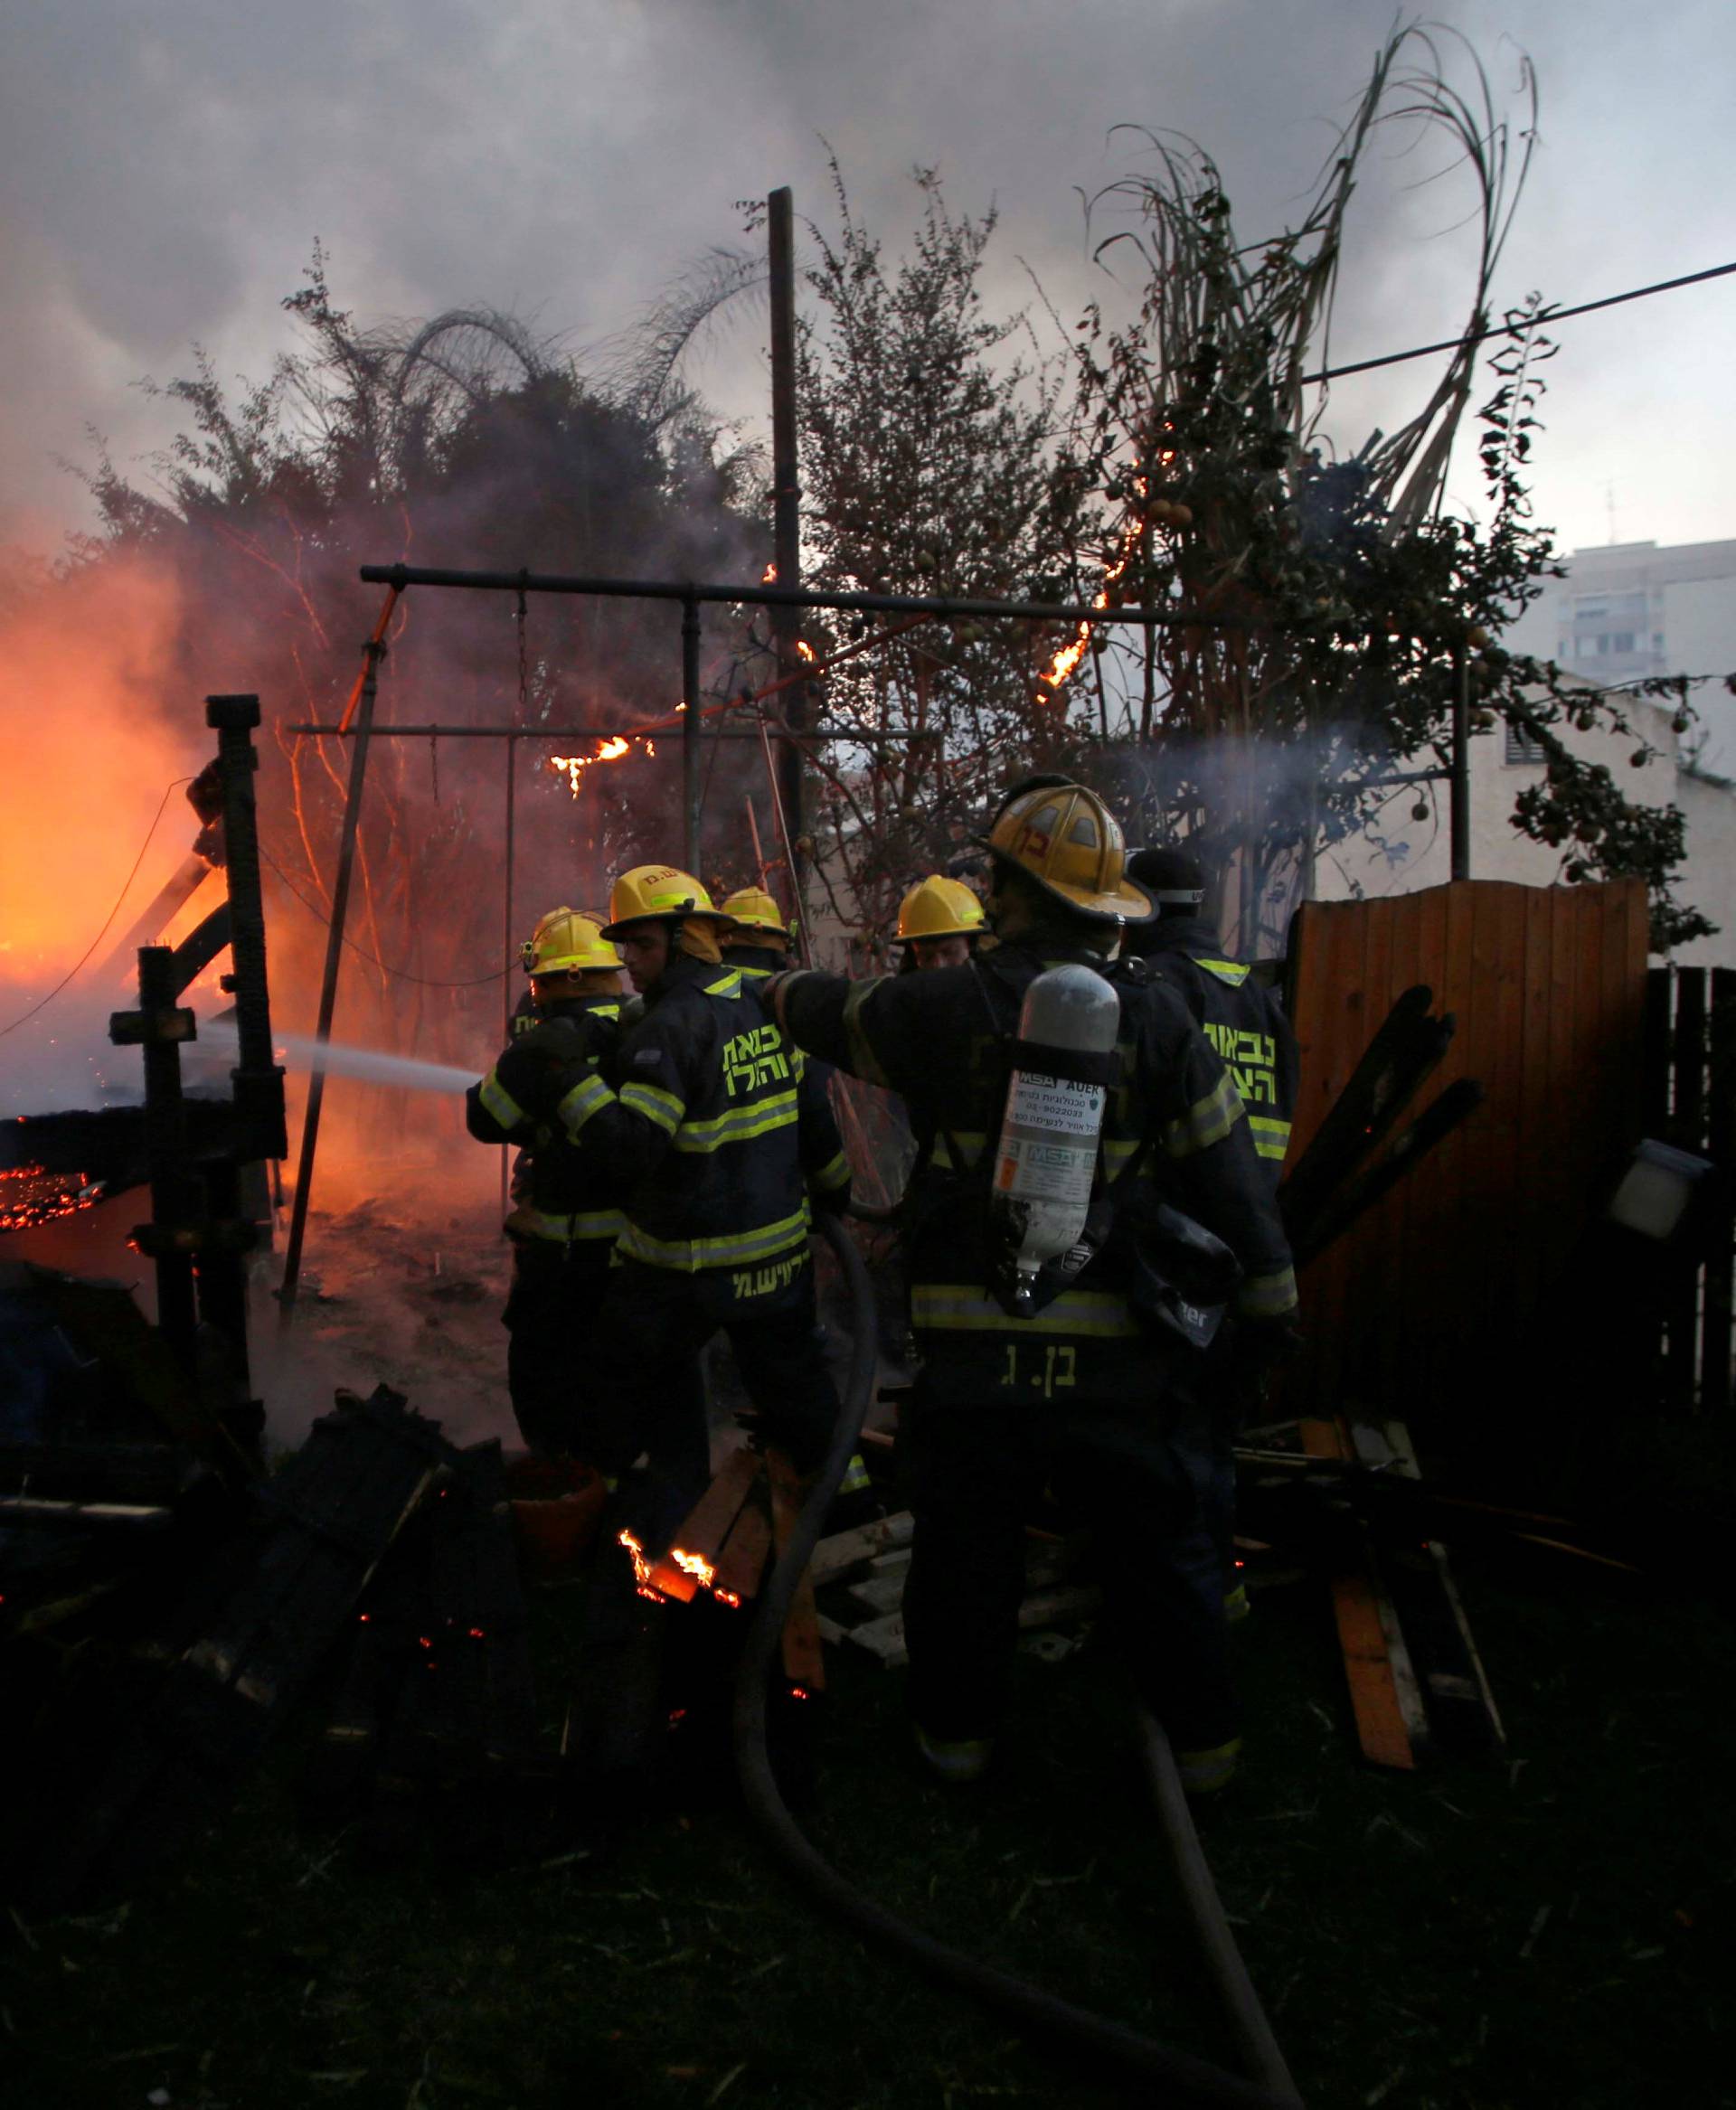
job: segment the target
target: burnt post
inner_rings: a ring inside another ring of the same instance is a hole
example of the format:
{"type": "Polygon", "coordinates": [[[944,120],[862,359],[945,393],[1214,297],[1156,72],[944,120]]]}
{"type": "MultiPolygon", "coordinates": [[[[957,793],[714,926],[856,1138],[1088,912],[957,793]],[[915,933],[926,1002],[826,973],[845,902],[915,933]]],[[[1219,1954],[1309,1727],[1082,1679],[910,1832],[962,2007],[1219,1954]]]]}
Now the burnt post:
{"type": "MultiPolygon", "coordinates": [[[[793,201],[791,190],[785,186],[770,193],[768,202],[773,476],[773,548],[777,583],[781,588],[800,588],[800,498],[797,443],[793,201]]],[[[793,909],[805,928],[804,875],[797,844],[806,833],[802,748],[799,739],[784,739],[779,744],[774,787],[783,812],[790,864],[789,881],[793,909]]],[[[799,611],[793,606],[780,606],[770,610],[780,680],[798,673],[803,661],[796,649],[799,611]]],[[[809,722],[805,684],[795,683],[785,691],[784,713],[789,729],[799,735],[809,722]]]]}
{"type": "Polygon", "coordinates": [[[271,1031],[255,789],[258,758],[251,736],[261,717],[256,695],[215,695],[206,698],[206,721],[218,735],[217,768],[221,791],[232,971],[223,984],[234,996],[240,1060],[232,1074],[237,1125],[237,1154],[243,1160],[276,1160],[288,1154],[282,1068],[275,1062],[271,1031]]]}
{"type": "Polygon", "coordinates": [[[1470,657],[1463,643],[1455,651],[1455,679],[1451,734],[1450,816],[1450,877],[1455,881],[1471,877],[1469,775],[1470,657]]]}
{"type": "Polygon", "coordinates": [[[137,950],[139,1009],[110,1015],[109,1038],[117,1045],[142,1047],[145,1080],[145,1132],[153,1220],[133,1229],[134,1243],[155,1264],[159,1331],[185,1372],[193,1376],[195,1355],[193,1258],[197,1239],[180,1062],[180,1045],[196,1038],[196,1020],[192,1009],[180,1006],[173,948],[149,945],[137,950]]]}

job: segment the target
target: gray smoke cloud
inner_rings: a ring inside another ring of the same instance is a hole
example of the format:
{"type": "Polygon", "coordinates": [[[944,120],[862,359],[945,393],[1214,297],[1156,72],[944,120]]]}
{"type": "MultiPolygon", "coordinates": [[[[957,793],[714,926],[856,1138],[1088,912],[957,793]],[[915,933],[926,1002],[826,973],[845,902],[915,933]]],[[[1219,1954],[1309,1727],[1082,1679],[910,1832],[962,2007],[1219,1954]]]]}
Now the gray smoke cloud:
{"type": "MultiPolygon", "coordinates": [[[[961,207],[998,201],[1005,220],[995,291],[1022,300],[1026,259],[1067,314],[1092,284],[1074,185],[1090,192],[1130,165],[1135,143],[1106,137],[1118,121],[1187,130],[1218,155],[1250,237],[1269,231],[1306,189],[1393,16],[1389,0],[891,0],[870,9],[845,0],[503,0],[486,9],[461,0],[308,0],[290,10],[255,0],[70,0],[56,9],[6,0],[0,117],[6,301],[0,312],[0,538],[38,545],[88,514],[54,457],[84,454],[87,421],[108,431],[123,462],[164,441],[171,419],[131,384],[186,371],[190,339],[209,346],[221,373],[262,372],[288,334],[275,303],[295,286],[316,234],[329,245],[338,293],[364,315],[433,313],[467,300],[517,309],[580,344],[615,334],[692,254],[740,234],[731,202],[789,182],[800,210],[826,217],[823,134],[841,157],[858,207],[896,243],[911,219],[908,166],[938,164],[961,207]]],[[[1543,78],[1543,152],[1500,290],[1574,299],[1724,259],[1736,142],[1725,120],[1736,19],[1724,0],[1669,0],[1641,14],[1619,0],[1443,0],[1428,11],[1470,34],[1505,82],[1526,47],[1543,78]]],[[[1723,376],[1736,292],[1716,286],[1571,325],[1548,409],[1539,509],[1571,542],[1605,539],[1613,494],[1619,533],[1676,541],[1729,533],[1730,504],[1717,467],[1736,435],[1723,376]]],[[[1370,182],[1336,342],[1348,357],[1446,334],[1463,318],[1468,196],[1420,153],[1370,182]]],[[[727,407],[757,420],[764,394],[757,318],[727,334],[697,376],[727,407]]],[[[1336,421],[1351,444],[1415,401],[1420,373],[1347,388],[1336,421]]]]}

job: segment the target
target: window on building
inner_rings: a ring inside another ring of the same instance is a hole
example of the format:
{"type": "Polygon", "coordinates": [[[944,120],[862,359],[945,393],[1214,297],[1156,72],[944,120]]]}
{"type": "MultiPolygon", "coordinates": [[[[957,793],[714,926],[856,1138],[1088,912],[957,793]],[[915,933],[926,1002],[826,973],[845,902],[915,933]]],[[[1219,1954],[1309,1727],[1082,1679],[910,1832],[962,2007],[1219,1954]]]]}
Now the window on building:
{"type": "Polygon", "coordinates": [[[1636,649],[1636,637],[1632,631],[1616,633],[1612,635],[1611,646],[1612,652],[1618,655],[1632,655],[1636,649]]]}
{"type": "Polygon", "coordinates": [[[1510,766],[1534,766],[1545,763],[1546,756],[1542,742],[1519,726],[1508,721],[1505,728],[1505,760],[1510,766]]]}

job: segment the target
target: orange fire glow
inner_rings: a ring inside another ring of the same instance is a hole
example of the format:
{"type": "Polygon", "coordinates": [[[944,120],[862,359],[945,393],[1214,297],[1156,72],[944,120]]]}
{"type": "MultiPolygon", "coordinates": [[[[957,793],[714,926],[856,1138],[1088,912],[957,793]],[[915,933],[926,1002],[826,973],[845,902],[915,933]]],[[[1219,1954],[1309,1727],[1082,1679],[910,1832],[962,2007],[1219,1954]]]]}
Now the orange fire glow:
{"type": "Polygon", "coordinates": [[[816,655],[814,650],[805,640],[797,639],[795,644],[795,649],[797,654],[811,664],[816,662],[816,655]]]}
{"type": "Polygon", "coordinates": [[[761,584],[771,584],[776,583],[778,576],[776,563],[768,563],[762,574],[761,584]]]}
{"type": "MultiPolygon", "coordinates": [[[[86,975],[93,975],[110,947],[189,853],[198,824],[173,781],[198,770],[210,753],[202,720],[189,702],[176,655],[181,599],[174,580],[143,559],[91,565],[55,585],[45,570],[39,588],[22,571],[16,594],[0,598],[0,664],[5,667],[5,768],[0,772],[0,983],[41,992],[59,981],[109,918],[86,975]],[[138,871],[122,893],[130,866],[143,849],[138,871]]],[[[4,1017],[24,1008],[9,1001],[4,1017]]]]}
{"type": "Polygon", "coordinates": [[[0,1231],[32,1229],[45,1222],[74,1214],[103,1199],[103,1183],[90,1182],[84,1173],[53,1173],[39,1166],[24,1166],[0,1171],[0,1231]]]}

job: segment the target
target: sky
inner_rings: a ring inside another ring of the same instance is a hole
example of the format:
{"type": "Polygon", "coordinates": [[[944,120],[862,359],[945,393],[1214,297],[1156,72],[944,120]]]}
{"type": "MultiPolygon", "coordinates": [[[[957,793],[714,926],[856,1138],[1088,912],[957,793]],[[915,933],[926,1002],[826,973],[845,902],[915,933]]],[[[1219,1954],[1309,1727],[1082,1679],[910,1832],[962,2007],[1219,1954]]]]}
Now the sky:
{"type": "MultiPolygon", "coordinates": [[[[1246,238],[1269,234],[1298,209],[1394,15],[1384,0],[0,0],[0,541],[42,551],[90,517],[88,497],[62,463],[91,461],[93,429],[137,471],[173,427],[138,382],[188,372],[195,341],[225,377],[262,375],[292,336],[278,305],[322,240],[337,302],[365,320],[483,303],[514,310],[580,349],[616,336],[698,252],[743,240],[738,201],[791,184],[798,212],[828,224],[827,149],[840,161],[855,209],[897,250],[917,214],[910,167],[937,165],[957,208],[1001,212],[990,292],[1010,307],[1030,299],[1027,266],[1064,316],[1099,287],[1080,200],[1140,165],[1131,126],[1187,132],[1217,158],[1246,238]]],[[[1729,122],[1736,22],[1730,0],[1432,0],[1431,14],[1472,40],[1514,113],[1521,50],[1535,61],[1542,98],[1538,157],[1495,291],[1504,304],[1535,289],[1564,305],[1736,259],[1736,129],[1729,122]]],[[[1734,537],[1736,278],[1561,325],[1534,481],[1538,514],[1562,544],[1734,537]]],[[[1352,360],[1451,334],[1468,303],[1470,189],[1434,152],[1376,156],[1354,213],[1334,353],[1352,360]]],[[[747,310],[691,377],[750,428],[764,429],[764,321],[747,310]]],[[[1402,419],[1434,369],[1419,365],[1337,391],[1329,428],[1344,447],[1402,419]]],[[[1475,459],[1465,452],[1453,495],[1475,498],[1475,459]]]]}

